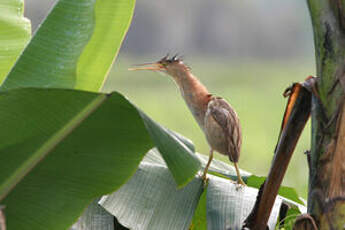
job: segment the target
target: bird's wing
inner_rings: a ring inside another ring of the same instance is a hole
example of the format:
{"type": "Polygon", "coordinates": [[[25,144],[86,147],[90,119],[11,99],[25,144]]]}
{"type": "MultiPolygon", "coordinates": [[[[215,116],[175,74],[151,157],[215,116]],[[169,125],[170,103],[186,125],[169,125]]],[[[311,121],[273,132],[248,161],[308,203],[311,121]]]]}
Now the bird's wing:
{"type": "Polygon", "coordinates": [[[221,98],[215,98],[212,103],[209,104],[208,108],[210,113],[215,121],[222,127],[227,140],[228,140],[228,148],[230,160],[233,162],[237,162],[239,158],[242,140],[241,128],[237,114],[225,100],[221,98]]]}

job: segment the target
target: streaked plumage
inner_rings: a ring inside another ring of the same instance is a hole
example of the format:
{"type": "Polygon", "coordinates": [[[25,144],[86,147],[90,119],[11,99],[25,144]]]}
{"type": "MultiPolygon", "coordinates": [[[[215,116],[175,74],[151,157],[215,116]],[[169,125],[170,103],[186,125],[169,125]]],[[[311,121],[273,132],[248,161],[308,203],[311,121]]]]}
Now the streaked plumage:
{"type": "Polygon", "coordinates": [[[236,163],[239,159],[242,141],[241,127],[239,121],[238,117],[236,113],[232,108],[223,98],[219,97],[212,97],[208,105],[205,117],[204,128],[206,137],[210,146],[216,151],[220,153],[228,156],[230,161],[236,163]]]}
{"type": "Polygon", "coordinates": [[[211,95],[203,84],[191,73],[190,68],[185,65],[180,59],[176,58],[176,56],[170,59],[166,56],[156,63],[151,63],[149,67],[142,67],[131,69],[134,70],[150,70],[163,72],[171,76],[179,87],[182,96],[197,122],[205,134],[206,138],[211,149],[209,160],[205,168],[203,176],[204,180],[206,180],[206,174],[209,166],[213,158],[213,150],[225,155],[228,155],[230,161],[234,162],[235,167],[238,178],[238,183],[244,184],[239,171],[237,164],[240,154],[242,139],[241,128],[237,114],[231,106],[222,98],[211,95]]]}

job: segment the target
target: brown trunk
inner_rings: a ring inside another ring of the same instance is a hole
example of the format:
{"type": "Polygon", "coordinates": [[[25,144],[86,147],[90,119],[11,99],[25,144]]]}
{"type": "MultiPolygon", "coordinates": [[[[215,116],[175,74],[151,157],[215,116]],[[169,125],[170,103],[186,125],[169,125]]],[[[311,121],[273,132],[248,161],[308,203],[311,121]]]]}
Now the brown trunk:
{"type": "Polygon", "coordinates": [[[320,78],[318,84],[321,104],[314,97],[312,112],[312,143],[310,164],[309,179],[308,211],[313,218],[319,229],[343,229],[345,225],[345,105],[344,101],[345,89],[345,0],[307,0],[313,26],[314,33],[315,51],[317,67],[317,74],[320,78]]]}

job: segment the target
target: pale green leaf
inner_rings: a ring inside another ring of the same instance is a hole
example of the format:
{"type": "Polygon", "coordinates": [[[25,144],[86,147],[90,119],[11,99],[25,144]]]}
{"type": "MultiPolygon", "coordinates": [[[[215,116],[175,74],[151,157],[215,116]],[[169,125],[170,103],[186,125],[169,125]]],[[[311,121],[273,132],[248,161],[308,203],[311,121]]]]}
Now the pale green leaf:
{"type": "MultiPolygon", "coordinates": [[[[175,182],[167,167],[158,164],[148,163],[144,160],[140,165],[136,173],[131,180],[114,193],[101,199],[100,203],[105,209],[116,217],[122,225],[133,230],[156,229],[176,230],[187,229],[189,226],[203,189],[202,182],[200,178],[193,179],[188,185],[181,189],[177,189],[175,182]]],[[[151,150],[149,154],[154,154],[151,150]]]]}
{"type": "Polygon", "coordinates": [[[102,88],[112,64],[116,57],[121,46],[122,42],[129,27],[134,10],[135,4],[135,0],[97,0],[95,8],[95,27],[91,39],[88,43],[83,51],[81,56],[78,61],[77,72],[77,79],[75,88],[93,91],[97,91],[102,88]]]}
{"type": "Polygon", "coordinates": [[[130,23],[134,8],[135,0],[86,0],[82,1],[76,0],[59,0],[55,6],[39,28],[19,59],[15,66],[9,74],[4,83],[2,89],[7,89],[21,87],[40,87],[71,88],[92,91],[98,91],[102,86],[112,62],[116,56],[130,23]]]}
{"type": "MultiPolygon", "coordinates": [[[[231,182],[228,180],[210,175],[207,191],[207,230],[230,229],[241,229],[242,225],[244,221],[251,211],[255,203],[258,191],[259,190],[246,186],[239,187],[237,184],[231,182]]],[[[281,199],[277,199],[272,210],[268,225],[270,229],[274,229],[279,213],[281,203],[281,199]]]]}
{"type": "Polygon", "coordinates": [[[155,122],[143,113],[140,113],[143,119],[150,135],[156,146],[164,159],[170,170],[178,186],[180,187],[185,185],[195,177],[193,176],[197,173],[201,166],[200,162],[196,154],[192,151],[190,146],[185,145],[180,136],[178,136],[174,133],[155,122]]]}
{"type": "MultiPolygon", "coordinates": [[[[122,225],[130,229],[207,229],[240,229],[244,220],[248,215],[252,208],[255,202],[258,190],[250,187],[238,187],[238,185],[228,180],[209,175],[209,184],[207,190],[201,196],[204,187],[199,184],[199,188],[193,192],[188,190],[195,186],[196,181],[200,181],[200,177],[195,178],[193,181],[181,190],[177,190],[163,160],[156,149],[149,152],[145,157],[135,175],[130,181],[114,193],[101,199],[100,203],[105,209],[116,217],[122,225]],[[191,207],[190,202],[194,202],[197,200],[198,205],[194,204],[191,207]],[[195,213],[192,223],[190,213],[195,213]]],[[[274,229],[278,216],[282,199],[278,198],[274,206],[269,223],[270,229],[274,229]]],[[[228,170],[228,168],[220,162],[214,161],[217,163],[228,170]]]]}
{"type": "MultiPolygon", "coordinates": [[[[213,159],[209,168],[208,173],[211,174],[215,173],[216,174],[220,174],[228,178],[228,179],[237,180],[237,176],[236,171],[234,167],[222,161],[217,160],[213,159]]],[[[197,154],[198,157],[201,162],[203,169],[206,165],[209,157],[205,155],[201,154],[197,154]]],[[[249,177],[252,174],[250,173],[240,169],[241,176],[245,179],[249,177]]],[[[229,163],[231,164],[230,160],[229,163]]]]}
{"type": "Polygon", "coordinates": [[[0,3],[0,85],[14,64],[19,55],[20,55],[31,36],[31,25],[29,20],[23,16],[24,4],[24,0],[1,0],[0,3]]]}
{"type": "Polygon", "coordinates": [[[98,204],[98,198],[91,203],[78,221],[73,227],[71,230],[114,230],[114,217],[98,204]]]}
{"type": "MultiPolygon", "coordinates": [[[[279,196],[284,202],[288,204],[292,207],[298,208],[302,213],[306,213],[306,202],[304,202],[302,198],[298,196],[297,192],[293,188],[285,186],[281,186],[279,190],[279,196]]],[[[213,160],[210,166],[209,170],[209,174],[219,177],[225,178],[226,179],[237,180],[237,176],[234,167],[221,161],[213,160]]],[[[261,185],[267,177],[261,177],[253,175],[243,170],[239,170],[241,171],[241,175],[245,182],[246,182],[247,186],[259,189],[261,185]]],[[[206,164],[209,157],[201,154],[197,154],[204,168],[206,164]]]]}

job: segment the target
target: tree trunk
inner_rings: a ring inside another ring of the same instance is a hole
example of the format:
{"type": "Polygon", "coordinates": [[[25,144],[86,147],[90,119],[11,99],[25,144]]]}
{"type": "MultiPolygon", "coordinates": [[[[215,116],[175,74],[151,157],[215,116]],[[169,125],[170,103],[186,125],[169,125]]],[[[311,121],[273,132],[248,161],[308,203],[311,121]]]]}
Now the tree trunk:
{"type": "Polygon", "coordinates": [[[312,105],[312,145],[310,159],[308,207],[308,213],[310,213],[319,229],[343,229],[345,225],[345,109],[344,105],[345,85],[345,0],[307,0],[313,26],[315,50],[317,69],[319,98],[314,95],[312,105]]]}

